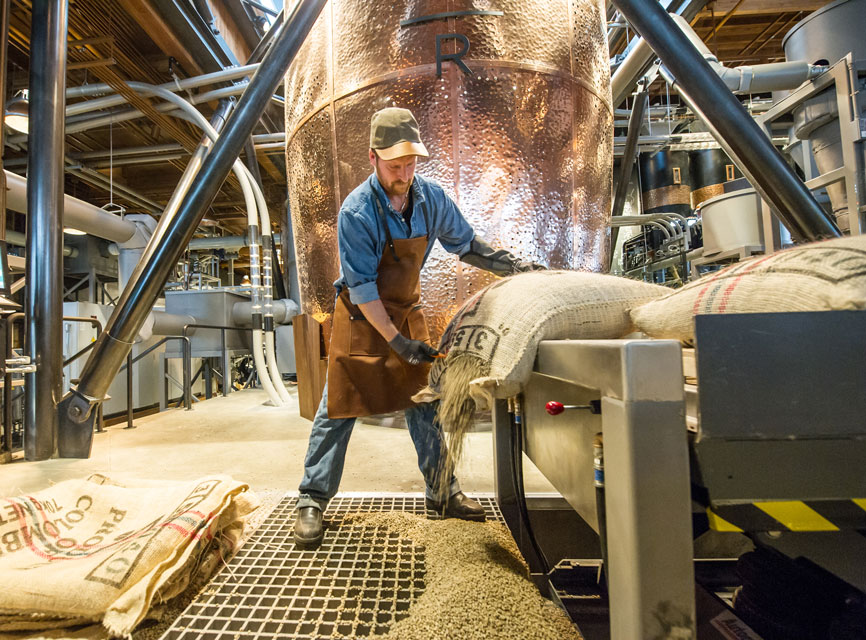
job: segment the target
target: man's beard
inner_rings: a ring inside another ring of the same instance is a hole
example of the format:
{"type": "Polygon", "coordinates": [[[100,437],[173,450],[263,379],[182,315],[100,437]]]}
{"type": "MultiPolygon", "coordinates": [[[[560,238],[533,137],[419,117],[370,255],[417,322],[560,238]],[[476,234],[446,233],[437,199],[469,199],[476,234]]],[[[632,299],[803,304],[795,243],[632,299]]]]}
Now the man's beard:
{"type": "Polygon", "coordinates": [[[395,182],[390,185],[390,189],[391,194],[396,195],[405,195],[408,191],[412,182],[395,182]]]}

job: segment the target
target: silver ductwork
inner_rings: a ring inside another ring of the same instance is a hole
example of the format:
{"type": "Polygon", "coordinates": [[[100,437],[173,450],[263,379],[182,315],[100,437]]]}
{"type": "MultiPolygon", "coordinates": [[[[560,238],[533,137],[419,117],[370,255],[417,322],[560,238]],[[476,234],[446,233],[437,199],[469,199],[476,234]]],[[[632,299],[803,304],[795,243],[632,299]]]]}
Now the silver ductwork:
{"type": "MultiPolygon", "coordinates": [[[[100,208],[66,194],[63,200],[64,205],[63,220],[64,226],[73,227],[89,234],[115,242],[126,242],[134,236],[137,228],[135,223],[123,219],[100,208]]],[[[27,180],[23,177],[5,170],[7,186],[7,208],[27,214],[27,180]]]]}
{"type": "Polygon", "coordinates": [[[826,71],[826,65],[815,65],[802,61],[792,61],[731,68],[724,66],[694,31],[686,19],[678,15],[672,15],[673,19],[711,67],[734,94],[762,93],[796,88],[804,82],[826,71]]]}
{"type": "MultiPolygon", "coordinates": [[[[247,236],[217,236],[211,237],[194,238],[189,242],[189,250],[200,250],[219,249],[236,250],[244,247],[249,246],[249,240],[247,236]]],[[[275,245],[281,245],[281,235],[277,233],[272,235],[275,245]]]]}
{"type": "MultiPolygon", "coordinates": [[[[866,59],[866,40],[863,36],[863,28],[866,23],[866,0],[842,0],[831,3],[811,14],[791,29],[783,41],[786,58],[790,61],[812,62],[819,61],[833,64],[850,53],[855,61],[866,59]]],[[[844,166],[844,161],[836,91],[830,88],[820,94],[806,101],[794,111],[794,124],[792,132],[795,139],[809,142],[815,166],[821,175],[844,166]]],[[[848,216],[848,200],[844,182],[829,184],[826,189],[837,224],[842,231],[848,231],[850,227],[848,216]]],[[[857,89],[861,93],[866,91],[866,78],[861,77],[857,89]]],[[[865,111],[859,117],[866,117],[865,111]]]]}
{"type": "Polygon", "coordinates": [[[131,277],[157,225],[157,221],[151,216],[147,214],[130,214],[125,217],[125,221],[130,221],[135,225],[136,231],[130,239],[117,245],[119,249],[118,262],[118,289],[122,291],[131,277]]]}

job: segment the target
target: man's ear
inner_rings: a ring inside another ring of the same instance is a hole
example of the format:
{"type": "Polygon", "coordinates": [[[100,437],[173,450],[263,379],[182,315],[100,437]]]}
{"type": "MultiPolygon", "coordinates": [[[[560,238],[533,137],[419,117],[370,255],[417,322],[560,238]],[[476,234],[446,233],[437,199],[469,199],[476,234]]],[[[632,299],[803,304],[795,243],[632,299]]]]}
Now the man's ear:
{"type": "Polygon", "coordinates": [[[376,153],[372,148],[370,149],[369,150],[369,158],[371,166],[376,167],[376,163],[377,157],[376,153]]]}

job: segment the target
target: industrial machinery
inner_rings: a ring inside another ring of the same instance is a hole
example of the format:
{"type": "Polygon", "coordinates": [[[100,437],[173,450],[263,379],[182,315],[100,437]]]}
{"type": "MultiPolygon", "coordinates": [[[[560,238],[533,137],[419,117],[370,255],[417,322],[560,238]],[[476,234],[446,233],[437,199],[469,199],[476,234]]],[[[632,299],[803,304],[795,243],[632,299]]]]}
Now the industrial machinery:
{"type": "MultiPolygon", "coordinates": [[[[666,340],[542,341],[532,377],[520,396],[495,404],[496,499],[541,589],[569,610],[587,638],[756,638],[773,639],[863,638],[866,627],[866,508],[864,404],[864,310],[830,312],[697,316],[695,350],[666,340]],[[558,490],[562,500],[524,496],[520,468],[523,452],[558,490]]],[[[628,95],[623,86],[639,81],[622,148],[621,179],[630,180],[635,161],[641,189],[619,188],[611,227],[640,226],[638,234],[619,238],[620,268],[627,275],[670,284],[697,277],[726,263],[805,241],[866,232],[866,128],[866,61],[860,27],[866,18],[866,1],[839,0],[808,16],[785,37],[786,63],[726,68],[692,31],[687,17],[668,15],[654,3],[618,0],[613,4],[640,35],[612,79],[615,102],[628,95]],[[657,72],[679,95],[696,130],[690,133],[669,119],[667,135],[645,128],[646,89],[657,72]],[[744,106],[735,94],[773,94],[744,106]]]]}
{"type": "Polygon", "coordinates": [[[863,385],[866,375],[862,348],[850,349],[852,339],[862,347],[866,311],[698,316],[695,351],[668,340],[545,341],[540,344],[534,374],[520,397],[494,406],[497,502],[540,584],[571,613],[587,638],[861,638],[866,625],[866,541],[857,531],[866,527],[866,481],[861,471],[866,460],[863,385]],[[520,510],[521,492],[512,467],[516,444],[551,482],[580,518],[575,525],[559,526],[557,536],[583,541],[567,560],[549,568],[533,534],[545,512],[520,510]],[[740,558],[694,558],[692,540],[711,529],[722,537],[750,538],[756,549],[740,558]],[[796,598],[809,600],[808,611],[797,611],[796,598]],[[601,545],[585,532],[589,528],[601,537],[601,545]],[[722,603],[733,596],[733,612],[722,603]]]}
{"type": "MultiPolygon", "coordinates": [[[[772,201],[779,188],[767,191],[754,180],[755,167],[747,170],[744,161],[755,154],[746,149],[732,153],[730,143],[745,136],[732,130],[723,133],[682,85],[682,81],[698,78],[694,64],[679,80],[665,65],[678,62],[669,60],[637,69],[634,61],[653,54],[638,35],[612,78],[614,101],[622,101],[625,87],[650,83],[660,74],[672,89],[679,89],[688,110],[677,109],[677,120],[672,120],[673,109],[653,105],[628,133],[637,151],[641,197],[630,207],[633,216],[663,212],[684,215],[702,227],[705,246],[694,242],[678,260],[672,260],[664,235],[652,228],[650,218],[635,235],[620,234],[619,262],[614,267],[628,276],[669,283],[672,268],[684,280],[729,262],[787,246],[805,237],[794,228],[794,233],[779,221],[779,204],[772,201]],[[652,122],[666,123],[667,132],[660,135],[652,122]]],[[[785,63],[728,68],[723,66],[680,15],[673,18],[683,37],[691,43],[730,92],[750,97],[742,106],[798,172],[814,197],[841,231],[856,234],[866,231],[863,196],[865,182],[863,119],[866,115],[864,52],[859,26],[866,17],[866,4],[861,0],[839,0],[823,7],[792,28],[784,39],[785,63]]],[[[623,226],[636,224],[616,217],[612,225],[623,226]]],[[[623,157],[622,163],[632,163],[632,157],[623,157]]],[[[635,100],[632,111],[641,106],[635,100]]]]}

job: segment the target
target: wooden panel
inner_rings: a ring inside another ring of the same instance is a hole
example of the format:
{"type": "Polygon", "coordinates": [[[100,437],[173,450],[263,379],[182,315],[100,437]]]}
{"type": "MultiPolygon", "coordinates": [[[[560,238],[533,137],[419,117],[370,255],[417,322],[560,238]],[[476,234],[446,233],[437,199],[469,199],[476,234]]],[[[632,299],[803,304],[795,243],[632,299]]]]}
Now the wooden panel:
{"type": "Polygon", "coordinates": [[[293,317],[293,329],[298,386],[299,410],[301,416],[309,420],[313,420],[322,396],[326,379],[327,365],[327,359],[322,352],[322,336],[321,325],[307,313],[293,317]]]}
{"type": "MultiPolygon", "coordinates": [[[[788,11],[814,11],[827,4],[826,0],[746,0],[736,10],[735,15],[754,13],[768,13],[788,11]]],[[[718,16],[722,16],[731,10],[737,4],[737,0],[717,0],[713,5],[713,12],[718,16]]],[[[699,13],[700,16],[710,15],[709,6],[699,13]]]]}

